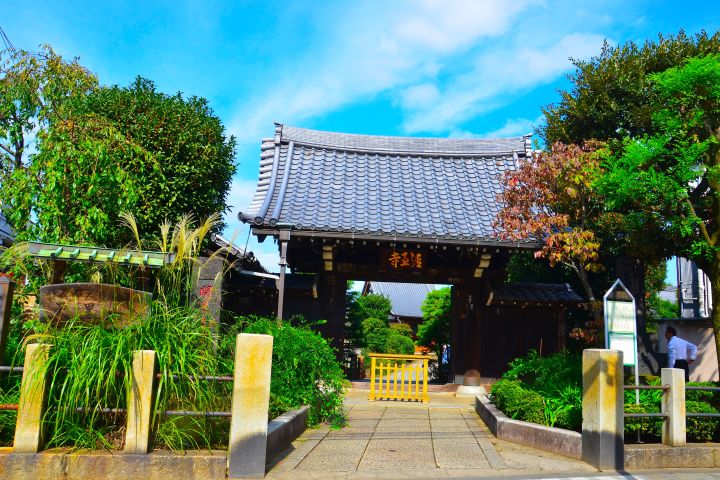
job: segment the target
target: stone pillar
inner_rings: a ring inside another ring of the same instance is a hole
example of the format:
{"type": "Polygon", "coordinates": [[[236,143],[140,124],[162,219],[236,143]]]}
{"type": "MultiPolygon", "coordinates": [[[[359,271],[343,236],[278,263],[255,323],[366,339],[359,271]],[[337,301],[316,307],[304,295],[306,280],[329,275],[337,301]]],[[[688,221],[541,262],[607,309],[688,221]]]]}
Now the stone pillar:
{"type": "Polygon", "coordinates": [[[0,365],[3,363],[7,340],[10,328],[11,312],[15,282],[4,276],[0,276],[0,365]]]}
{"type": "Polygon", "coordinates": [[[30,344],[26,347],[24,367],[23,371],[13,449],[14,453],[35,453],[41,451],[43,444],[43,431],[42,418],[45,410],[48,390],[47,385],[48,373],[46,369],[51,345],[45,344],[30,344]]]}
{"type": "Polygon", "coordinates": [[[147,454],[150,450],[150,438],[152,423],[157,367],[156,352],[151,350],[133,351],[131,382],[127,398],[127,423],[124,452],[134,454],[147,454]]]}
{"type": "Polygon", "coordinates": [[[662,439],[663,444],[674,447],[683,446],[686,444],[686,414],[685,383],[684,370],[672,368],[663,368],[661,371],[661,383],[671,388],[663,394],[661,411],[669,414],[663,424],[662,439]]]}
{"type": "Polygon", "coordinates": [[[201,308],[207,312],[207,319],[210,323],[211,328],[216,331],[220,321],[220,314],[222,306],[223,277],[227,266],[225,260],[219,256],[211,257],[199,257],[199,264],[194,267],[194,275],[196,275],[197,281],[195,294],[199,301],[201,308]]]}
{"type": "Polygon", "coordinates": [[[231,424],[228,451],[228,479],[255,478],[263,478],[265,474],[268,419],[273,337],[268,335],[246,334],[238,334],[236,344],[231,424]]]}
{"type": "Polygon", "coordinates": [[[624,466],[624,413],[623,390],[623,356],[621,351],[598,349],[585,349],[583,353],[582,361],[583,383],[582,414],[582,459],[600,470],[622,470],[624,466]]]}

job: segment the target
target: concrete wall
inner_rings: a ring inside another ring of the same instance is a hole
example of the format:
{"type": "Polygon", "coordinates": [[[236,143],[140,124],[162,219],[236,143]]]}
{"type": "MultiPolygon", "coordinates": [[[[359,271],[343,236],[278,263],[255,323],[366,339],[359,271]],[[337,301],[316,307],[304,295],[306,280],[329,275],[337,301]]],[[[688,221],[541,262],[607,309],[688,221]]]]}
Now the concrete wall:
{"type": "Polygon", "coordinates": [[[580,433],[559,428],[549,427],[528,422],[510,419],[492,404],[485,395],[480,395],[476,397],[475,407],[476,411],[497,438],[521,444],[573,458],[582,459],[582,439],[580,433]]]}
{"type": "Polygon", "coordinates": [[[718,367],[714,337],[714,330],[709,320],[663,320],[658,323],[658,353],[663,354],[663,358],[667,359],[667,342],[664,337],[665,327],[672,326],[676,328],[678,336],[698,346],[698,353],[697,360],[690,367],[690,381],[696,382],[705,381],[718,381],[720,378],[718,371],[718,367]]]}
{"type": "MultiPolygon", "coordinates": [[[[103,451],[94,451],[62,449],[54,449],[37,453],[13,453],[13,448],[0,448],[0,480],[28,480],[49,479],[68,480],[73,479],[114,480],[120,478],[165,479],[172,478],[180,480],[223,480],[227,478],[226,472],[227,452],[223,450],[192,450],[176,452],[158,450],[145,455],[103,451]]],[[[306,428],[308,407],[303,407],[273,419],[268,425],[266,458],[269,462],[288,447],[306,428]]]]}
{"type": "Polygon", "coordinates": [[[300,435],[304,432],[307,427],[308,406],[305,406],[287,413],[274,419],[268,424],[267,437],[266,458],[268,462],[281,453],[300,435]]]}

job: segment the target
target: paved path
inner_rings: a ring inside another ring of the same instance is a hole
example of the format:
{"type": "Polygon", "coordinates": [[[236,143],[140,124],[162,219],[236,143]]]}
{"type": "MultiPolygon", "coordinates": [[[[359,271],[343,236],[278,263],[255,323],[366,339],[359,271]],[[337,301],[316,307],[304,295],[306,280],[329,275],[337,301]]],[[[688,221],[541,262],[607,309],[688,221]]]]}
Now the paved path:
{"type": "Polygon", "coordinates": [[[519,475],[531,478],[541,474],[559,474],[592,475],[597,471],[583,462],[496,439],[478,417],[472,406],[472,398],[457,399],[450,394],[432,394],[430,404],[390,401],[366,402],[367,392],[350,391],[346,398],[349,425],[336,431],[325,427],[307,431],[293,444],[293,448],[271,469],[267,478],[302,479],[347,478],[351,479],[456,478],[494,477],[519,475]]]}

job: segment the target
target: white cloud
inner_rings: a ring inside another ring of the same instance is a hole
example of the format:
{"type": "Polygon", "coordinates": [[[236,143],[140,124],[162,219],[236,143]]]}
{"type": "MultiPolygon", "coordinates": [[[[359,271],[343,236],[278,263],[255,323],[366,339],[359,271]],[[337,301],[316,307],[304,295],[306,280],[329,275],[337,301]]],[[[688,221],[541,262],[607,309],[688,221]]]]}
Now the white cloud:
{"type": "Polygon", "coordinates": [[[337,11],[324,11],[318,6],[318,22],[308,28],[324,30],[322,43],[310,46],[307,54],[298,58],[295,64],[280,65],[276,81],[239,108],[228,129],[242,142],[256,142],[259,137],[270,135],[273,121],[300,123],[348,104],[395,88],[418,84],[435,76],[448,56],[456,55],[470,48],[481,39],[507,33],[516,17],[533,2],[529,0],[506,2],[502,0],[421,0],[406,0],[402,2],[380,3],[360,2],[337,11]],[[334,16],[336,21],[328,22],[334,16]]]}
{"type": "Polygon", "coordinates": [[[474,67],[462,75],[456,77],[440,90],[440,101],[426,108],[418,108],[408,113],[403,127],[408,133],[423,132],[440,132],[459,124],[472,117],[496,108],[512,98],[512,95],[552,81],[572,67],[569,58],[587,58],[600,50],[604,37],[594,34],[575,33],[566,35],[546,46],[530,46],[522,44],[482,53],[476,58],[474,67]]]}
{"type": "Polygon", "coordinates": [[[453,130],[449,136],[460,138],[502,138],[516,136],[520,136],[533,133],[535,128],[544,122],[544,114],[533,120],[525,118],[516,118],[508,119],[503,126],[495,130],[481,133],[475,133],[463,130],[453,130]]]}
{"type": "Polygon", "coordinates": [[[434,103],[439,99],[440,92],[436,86],[432,84],[423,84],[410,87],[401,94],[401,104],[403,108],[412,109],[417,108],[428,107],[434,103]]]}

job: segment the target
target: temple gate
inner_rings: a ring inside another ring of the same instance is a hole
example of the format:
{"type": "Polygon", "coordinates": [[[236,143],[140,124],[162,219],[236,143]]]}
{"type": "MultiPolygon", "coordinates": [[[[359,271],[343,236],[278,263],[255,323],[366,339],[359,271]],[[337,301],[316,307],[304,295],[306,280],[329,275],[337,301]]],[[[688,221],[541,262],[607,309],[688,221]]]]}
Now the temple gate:
{"type": "Polygon", "coordinates": [[[508,362],[508,352],[521,354],[544,343],[546,353],[558,349],[564,338],[561,310],[547,306],[581,301],[567,286],[548,286],[538,295],[528,297],[525,288],[504,284],[508,259],[512,250],[536,248],[536,242],[514,243],[495,239],[492,223],[500,207],[497,197],[501,190],[501,176],[531,154],[529,136],[491,140],[389,137],[346,134],[310,130],[276,124],[274,137],[262,139],[259,181],[252,203],[238,218],[249,224],[260,242],[271,236],[278,244],[281,259],[277,315],[283,318],[292,307],[284,303],[284,278],[288,265],[294,273],[315,273],[318,299],[313,317],[327,320],[322,333],[333,340],[335,347],[343,348],[346,284],[347,280],[452,284],[452,346],[451,367],[457,383],[468,370],[479,370],[483,376],[498,376],[508,362]],[[495,348],[499,340],[515,346],[504,351],[495,348]],[[511,291],[525,292],[513,300],[511,291]]]}

